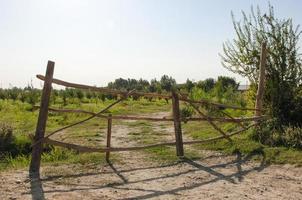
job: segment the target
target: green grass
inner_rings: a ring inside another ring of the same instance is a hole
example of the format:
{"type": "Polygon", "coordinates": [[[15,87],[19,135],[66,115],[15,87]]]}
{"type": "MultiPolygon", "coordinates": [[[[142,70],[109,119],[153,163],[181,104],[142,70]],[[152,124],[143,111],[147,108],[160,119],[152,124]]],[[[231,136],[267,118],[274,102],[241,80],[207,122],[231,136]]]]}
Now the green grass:
{"type": "MultiPolygon", "coordinates": [[[[0,122],[4,122],[7,123],[13,127],[14,141],[14,146],[21,149],[28,148],[28,144],[30,144],[29,134],[34,134],[38,115],[38,110],[33,110],[31,105],[27,103],[23,103],[19,101],[7,100],[0,100],[0,122]]],[[[66,141],[83,145],[96,146],[100,147],[105,145],[104,141],[107,122],[105,119],[95,118],[92,120],[88,121],[83,124],[68,129],[62,134],[66,141]]],[[[149,100],[143,99],[139,101],[135,101],[131,100],[123,101],[112,108],[107,113],[126,115],[148,113],[152,113],[170,109],[170,105],[164,100],[158,100],[150,102],[149,100]]],[[[43,154],[42,161],[43,165],[48,165],[66,163],[94,162],[96,159],[99,163],[103,158],[103,154],[76,154],[75,152],[58,148],[54,148],[52,151],[43,154]]],[[[55,113],[49,112],[46,130],[46,134],[58,128],[86,118],[89,117],[85,114],[69,113],[55,113]]],[[[3,155],[0,151],[0,170],[21,168],[29,166],[29,158],[30,150],[26,150],[13,155],[3,155]]],[[[90,102],[69,104],[66,106],[62,106],[62,104],[52,105],[50,107],[89,110],[87,111],[97,112],[114,102],[114,100],[110,100],[104,102],[98,101],[95,103],[90,102]]],[[[118,121],[117,123],[122,123],[122,121],[118,121]]]]}
{"type": "MultiPolygon", "coordinates": [[[[199,145],[193,145],[198,149],[202,149],[218,151],[229,154],[239,151],[245,155],[260,149],[264,152],[265,156],[266,162],[281,164],[288,163],[302,166],[302,150],[280,147],[271,147],[263,145],[258,142],[251,139],[250,136],[251,132],[247,132],[234,137],[234,141],[232,144],[225,140],[199,145]]],[[[5,100],[0,100],[0,122],[4,122],[9,124],[13,127],[16,147],[23,149],[29,142],[28,135],[34,133],[38,114],[38,111],[32,111],[31,105],[19,101],[5,100]]],[[[66,137],[66,141],[85,145],[101,147],[105,145],[105,136],[107,121],[104,119],[96,118],[81,125],[66,130],[62,135],[66,137]]],[[[55,148],[47,153],[43,154],[42,164],[47,166],[72,163],[102,163],[104,160],[104,154],[78,154],[72,151],[55,148]]],[[[154,130],[152,123],[147,121],[115,121],[113,123],[126,125],[135,129],[130,135],[130,139],[134,140],[141,144],[152,144],[162,142],[166,124],[158,124],[159,129],[154,130]]],[[[150,101],[143,99],[139,101],[128,100],[121,103],[112,108],[110,112],[114,115],[120,114],[135,115],[146,113],[153,113],[171,110],[171,103],[167,104],[165,100],[150,101]]],[[[205,122],[189,122],[182,125],[184,134],[189,135],[195,139],[203,139],[221,135],[205,122]]],[[[85,118],[88,116],[83,114],[55,113],[49,113],[46,134],[58,128],[85,118]]],[[[169,147],[165,146],[144,150],[149,156],[151,160],[163,163],[177,161],[178,159],[175,154],[175,146],[169,147]]],[[[0,164],[0,170],[13,169],[28,167],[29,161],[29,153],[22,152],[15,156],[9,156],[1,157],[0,164]]],[[[80,104],[69,104],[63,108],[80,109],[96,112],[109,105],[113,100],[111,101],[93,103],[89,102],[80,104]]],[[[186,156],[192,159],[202,156],[191,150],[185,150],[186,156]]],[[[235,127],[230,124],[224,124],[224,130],[232,131],[235,127]]],[[[62,107],[60,103],[57,105],[52,105],[52,107],[62,107]]]]}
{"type": "MultiPolygon", "coordinates": [[[[279,164],[283,164],[287,163],[291,164],[295,164],[302,167],[302,151],[297,149],[281,147],[272,147],[264,145],[258,142],[251,139],[252,130],[250,130],[233,137],[233,142],[231,143],[226,140],[225,139],[213,142],[197,145],[195,146],[200,149],[219,151],[229,155],[239,151],[244,154],[250,154],[253,152],[261,150],[261,151],[265,156],[265,161],[268,163],[279,164]]],[[[184,132],[190,135],[196,139],[204,139],[214,137],[220,135],[206,122],[202,122],[198,123],[188,123],[183,126],[184,132]]],[[[224,129],[231,129],[235,128],[228,124],[224,125],[224,129]]],[[[253,157],[258,160],[263,158],[258,156],[253,157]]]]}
{"type": "MultiPolygon", "coordinates": [[[[103,153],[77,153],[71,150],[65,149],[58,147],[54,147],[50,152],[42,154],[42,158],[41,162],[42,166],[56,166],[64,164],[75,164],[86,165],[87,163],[100,165],[105,163],[105,154],[103,153]]],[[[0,170],[10,170],[22,168],[26,168],[29,166],[30,160],[30,156],[28,155],[20,155],[14,158],[13,158],[9,156],[0,162],[0,170]]],[[[117,160],[117,155],[111,155],[111,160],[113,161],[117,160]]]]}

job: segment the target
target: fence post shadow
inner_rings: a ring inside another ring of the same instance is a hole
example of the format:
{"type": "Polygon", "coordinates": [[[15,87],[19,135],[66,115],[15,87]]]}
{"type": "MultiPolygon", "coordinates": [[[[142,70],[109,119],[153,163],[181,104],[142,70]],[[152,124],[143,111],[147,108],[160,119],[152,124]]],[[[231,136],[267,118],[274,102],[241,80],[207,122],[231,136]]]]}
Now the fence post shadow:
{"type": "Polygon", "coordinates": [[[126,177],[121,174],[121,172],[116,169],[113,164],[109,159],[107,162],[110,167],[115,174],[125,183],[129,182],[128,181],[126,177]]]}

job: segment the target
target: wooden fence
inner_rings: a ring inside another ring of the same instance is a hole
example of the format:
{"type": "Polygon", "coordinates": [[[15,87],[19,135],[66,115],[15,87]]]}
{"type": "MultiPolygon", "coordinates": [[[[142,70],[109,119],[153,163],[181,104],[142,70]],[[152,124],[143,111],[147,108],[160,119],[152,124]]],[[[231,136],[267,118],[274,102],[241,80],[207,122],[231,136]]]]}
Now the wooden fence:
{"type": "Polygon", "coordinates": [[[138,92],[134,90],[128,92],[73,83],[53,78],[54,68],[54,62],[48,61],[47,69],[45,76],[37,75],[37,78],[44,81],[44,85],[42,93],[41,103],[39,107],[39,115],[35,135],[33,139],[32,150],[32,157],[30,165],[30,173],[32,177],[40,177],[40,166],[43,142],[44,143],[76,150],[80,152],[102,152],[106,153],[106,160],[109,161],[110,152],[121,151],[127,151],[143,149],[161,146],[176,146],[176,155],[182,157],[184,153],[183,145],[203,143],[222,139],[226,139],[232,141],[231,137],[237,134],[241,133],[258,124],[259,121],[267,118],[261,115],[263,90],[264,90],[264,77],[265,57],[266,49],[264,43],[262,49],[259,82],[255,108],[245,108],[217,103],[206,100],[191,100],[186,94],[182,94],[174,90],[169,94],[148,93],[138,92]],[[111,147],[111,136],[112,120],[145,120],[158,122],[167,121],[174,122],[175,141],[134,147],[111,147]],[[57,84],[63,86],[99,92],[119,96],[118,100],[109,105],[105,108],[96,113],[83,110],[65,109],[49,108],[49,103],[52,84],[57,84]],[[105,148],[99,148],[82,146],[63,142],[50,139],[51,136],[66,129],[83,123],[96,117],[103,118],[108,120],[107,129],[107,142],[105,148]],[[125,100],[130,96],[135,97],[151,97],[168,99],[172,99],[172,106],[173,116],[160,118],[158,117],[150,117],[119,115],[103,114],[115,105],[125,100]],[[222,136],[201,140],[187,141],[183,141],[181,123],[191,121],[207,121],[222,136]],[[58,129],[50,133],[45,136],[45,131],[48,113],[48,111],[54,112],[73,113],[80,113],[89,115],[87,118],[58,129]],[[255,111],[255,117],[234,118],[222,110],[227,109],[233,109],[248,110],[255,111]],[[180,114],[180,100],[191,106],[198,113],[199,117],[189,117],[183,118],[180,114]],[[209,105],[217,108],[226,117],[212,117],[205,114],[199,109],[199,105],[209,105]],[[235,123],[242,128],[229,134],[218,127],[217,122],[223,123],[227,122],[235,123]],[[254,122],[246,127],[242,122],[254,122]]]}

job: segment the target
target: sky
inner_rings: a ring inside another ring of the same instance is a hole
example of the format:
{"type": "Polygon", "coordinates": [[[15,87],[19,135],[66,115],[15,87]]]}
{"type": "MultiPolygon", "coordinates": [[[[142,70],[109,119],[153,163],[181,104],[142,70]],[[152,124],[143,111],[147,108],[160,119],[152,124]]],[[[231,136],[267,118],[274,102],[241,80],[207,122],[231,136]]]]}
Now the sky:
{"type": "MultiPolygon", "coordinates": [[[[268,1],[262,0],[230,0],[226,1],[218,0],[112,0],[105,1],[95,0],[0,0],[0,87],[24,87],[32,81],[35,87],[41,87],[42,83],[35,78],[35,74],[45,74],[47,60],[55,61],[55,68],[54,77],[72,82],[101,86],[106,86],[108,82],[118,78],[141,78],[149,80],[153,78],[159,79],[164,74],[174,77],[178,83],[186,82],[187,77],[191,80],[202,80],[210,77],[215,78],[220,75],[225,75],[233,77],[242,84],[246,83],[246,79],[230,72],[222,67],[219,55],[222,51],[222,43],[235,37],[230,13],[233,11],[237,20],[241,18],[241,10],[249,12],[251,5],[255,6],[259,5],[262,10],[267,10],[268,1]]],[[[276,16],[282,18],[293,18],[294,25],[302,24],[302,0],[271,0],[276,16]]]]}

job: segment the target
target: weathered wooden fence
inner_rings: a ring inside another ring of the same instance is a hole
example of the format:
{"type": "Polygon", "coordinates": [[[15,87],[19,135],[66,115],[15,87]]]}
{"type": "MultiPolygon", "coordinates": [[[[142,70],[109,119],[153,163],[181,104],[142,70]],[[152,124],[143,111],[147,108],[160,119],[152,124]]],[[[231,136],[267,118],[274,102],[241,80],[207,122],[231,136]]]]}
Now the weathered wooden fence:
{"type": "Polygon", "coordinates": [[[187,145],[200,143],[204,143],[221,139],[226,139],[232,141],[231,137],[237,134],[241,133],[258,124],[259,121],[266,117],[261,115],[262,103],[262,99],[264,87],[264,73],[266,48],[264,43],[262,49],[259,82],[255,108],[245,108],[217,103],[206,100],[193,100],[188,98],[187,95],[174,91],[169,94],[145,93],[132,90],[128,92],[73,83],[53,78],[54,68],[54,62],[48,61],[46,76],[38,75],[36,77],[45,82],[43,88],[38,120],[35,135],[33,139],[32,150],[32,157],[30,165],[30,172],[31,176],[39,177],[42,149],[43,143],[54,145],[76,150],[80,152],[102,152],[106,153],[106,160],[109,161],[110,152],[119,151],[127,151],[143,149],[161,146],[176,146],[176,155],[182,157],[184,153],[183,145],[187,145]],[[175,141],[134,147],[111,147],[111,136],[112,120],[145,120],[158,122],[167,121],[174,122],[175,141]],[[83,110],[49,108],[49,101],[51,92],[52,84],[57,84],[63,86],[99,92],[119,96],[119,99],[97,113],[83,110]],[[50,139],[51,136],[66,129],[83,123],[96,117],[103,118],[108,120],[107,129],[107,142],[105,148],[88,147],[74,144],[67,143],[50,139]],[[156,117],[150,117],[103,114],[115,105],[131,96],[138,97],[151,97],[168,99],[172,99],[172,106],[173,116],[160,118],[156,117]],[[187,141],[183,141],[181,123],[191,121],[206,121],[216,130],[221,134],[221,136],[202,140],[187,141]],[[48,111],[54,112],[75,113],[80,113],[89,115],[89,117],[53,131],[45,136],[45,133],[48,111]],[[224,112],[223,110],[228,108],[233,109],[248,110],[255,111],[255,117],[235,118],[224,112]],[[192,106],[199,115],[199,117],[189,117],[183,118],[180,114],[180,100],[192,106]],[[220,112],[227,117],[212,117],[207,115],[200,110],[198,105],[209,105],[219,108],[220,112]],[[227,133],[218,126],[216,122],[229,122],[237,124],[242,128],[231,133],[227,133]],[[254,122],[246,127],[242,122],[254,122]]]}

